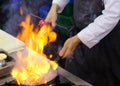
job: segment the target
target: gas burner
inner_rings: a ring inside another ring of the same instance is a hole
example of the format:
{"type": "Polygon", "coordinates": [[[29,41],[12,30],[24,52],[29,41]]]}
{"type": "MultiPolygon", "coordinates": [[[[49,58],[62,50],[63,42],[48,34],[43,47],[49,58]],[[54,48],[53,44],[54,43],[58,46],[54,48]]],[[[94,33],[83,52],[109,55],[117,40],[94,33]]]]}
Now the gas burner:
{"type": "Polygon", "coordinates": [[[14,60],[5,50],[1,49],[0,50],[0,54],[2,54],[8,57],[5,58],[7,59],[5,59],[2,61],[1,61],[0,65],[1,63],[0,70],[0,78],[5,76],[9,74],[10,74],[10,72],[12,68],[14,65],[14,60]]]}

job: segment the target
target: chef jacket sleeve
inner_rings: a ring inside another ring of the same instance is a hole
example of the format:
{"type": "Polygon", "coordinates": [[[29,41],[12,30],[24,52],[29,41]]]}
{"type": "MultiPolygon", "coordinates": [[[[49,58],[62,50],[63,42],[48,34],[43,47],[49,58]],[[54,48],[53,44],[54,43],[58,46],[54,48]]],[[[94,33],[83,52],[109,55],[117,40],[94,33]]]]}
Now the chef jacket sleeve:
{"type": "Polygon", "coordinates": [[[77,34],[77,35],[82,42],[83,43],[88,47],[91,48],[98,43],[99,43],[99,41],[103,38],[109,33],[110,33],[119,21],[120,19],[120,0],[104,0],[104,4],[105,8],[102,12],[102,15],[98,16],[94,21],[94,22],[91,23],[85,28],[77,34]]]}
{"type": "Polygon", "coordinates": [[[53,0],[52,3],[52,4],[56,4],[59,5],[60,9],[58,12],[59,13],[61,13],[66,5],[68,4],[69,0],[53,0]]]}

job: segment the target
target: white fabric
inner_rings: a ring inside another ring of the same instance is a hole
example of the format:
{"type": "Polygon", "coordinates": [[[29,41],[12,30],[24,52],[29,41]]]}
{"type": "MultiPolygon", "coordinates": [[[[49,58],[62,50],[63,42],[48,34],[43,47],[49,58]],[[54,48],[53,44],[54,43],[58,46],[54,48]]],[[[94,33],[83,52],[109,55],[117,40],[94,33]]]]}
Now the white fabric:
{"type": "MultiPolygon", "coordinates": [[[[105,8],[102,12],[102,15],[98,16],[94,21],[94,22],[90,24],[85,28],[77,34],[77,35],[82,42],[83,43],[90,48],[97,44],[98,42],[99,44],[99,41],[103,38],[110,32],[111,32],[116,25],[120,19],[120,0],[103,0],[105,8]]],[[[61,4],[63,4],[63,2],[68,3],[66,2],[70,0],[68,0],[54,0],[52,1],[56,1],[56,3],[58,4],[60,4],[59,7],[60,5],[62,10],[64,8],[61,4]],[[58,3],[57,2],[58,1],[60,2],[58,3]]]]}
{"type": "Polygon", "coordinates": [[[61,13],[66,5],[68,4],[69,0],[53,0],[52,4],[58,4],[60,8],[61,9],[57,12],[60,13],[61,13]]]}

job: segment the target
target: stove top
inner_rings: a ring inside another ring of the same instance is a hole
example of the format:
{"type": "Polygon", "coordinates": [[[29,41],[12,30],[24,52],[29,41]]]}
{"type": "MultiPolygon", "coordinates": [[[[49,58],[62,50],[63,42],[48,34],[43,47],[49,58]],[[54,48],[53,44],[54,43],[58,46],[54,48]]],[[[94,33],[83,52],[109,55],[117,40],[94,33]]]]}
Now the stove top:
{"type": "MultiPolygon", "coordinates": [[[[74,85],[75,86],[75,84],[74,84],[68,80],[61,76],[57,76],[56,78],[45,84],[39,85],[36,86],[73,86],[74,85]]],[[[5,82],[2,86],[19,86],[15,80],[13,80],[9,82],[5,82]]],[[[22,86],[26,86],[24,85],[19,85],[22,86]]]]}
{"type": "MultiPolygon", "coordinates": [[[[36,85],[39,86],[92,86],[92,85],[78,77],[72,74],[61,67],[59,65],[58,70],[58,76],[54,79],[47,83],[42,85],[36,85]]],[[[0,86],[19,86],[16,81],[17,80],[15,80],[10,76],[12,75],[7,75],[3,77],[0,77],[0,86]]],[[[24,85],[19,85],[22,86],[26,86],[24,85]]]]}
{"type": "MultiPolygon", "coordinates": [[[[92,86],[92,85],[78,77],[69,72],[63,68],[59,66],[57,72],[58,70],[58,75],[55,79],[51,81],[46,84],[42,85],[38,85],[41,86],[65,86],[63,85],[68,86],[92,86]]],[[[18,86],[18,85],[15,80],[10,76],[12,75],[6,74],[5,75],[0,77],[0,86],[18,86]]],[[[10,70],[13,65],[14,65],[14,61],[13,60],[13,64],[9,65],[8,66],[7,68],[7,65],[1,69],[0,73],[3,75],[3,74],[8,72],[8,68],[10,70]]],[[[16,54],[17,53],[11,53],[10,56],[14,57],[12,58],[17,57],[16,54]]],[[[23,50],[21,51],[26,54],[27,50],[25,49],[23,50]]],[[[26,85],[22,85],[20,86],[24,86],[26,85]]]]}

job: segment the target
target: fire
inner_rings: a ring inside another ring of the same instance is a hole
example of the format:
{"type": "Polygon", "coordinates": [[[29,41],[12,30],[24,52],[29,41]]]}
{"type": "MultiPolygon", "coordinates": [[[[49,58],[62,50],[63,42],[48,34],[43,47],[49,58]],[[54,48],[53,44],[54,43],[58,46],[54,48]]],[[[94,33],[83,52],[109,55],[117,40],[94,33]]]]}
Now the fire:
{"type": "MultiPolygon", "coordinates": [[[[18,34],[17,38],[25,42],[25,43],[28,48],[28,53],[26,54],[21,53],[23,52],[18,52],[17,55],[18,57],[16,61],[16,64],[12,70],[11,74],[13,78],[17,81],[20,86],[21,82],[23,84],[35,85],[40,83],[41,82],[47,83],[45,82],[47,82],[46,78],[44,81],[42,80],[46,77],[45,76],[47,77],[47,74],[49,74],[49,72],[52,68],[52,70],[56,70],[58,66],[58,64],[56,62],[48,60],[46,57],[46,56],[43,52],[44,47],[47,43],[52,42],[54,42],[56,40],[57,34],[51,30],[51,28],[49,24],[45,25],[40,28],[40,31],[38,28],[34,28],[34,23],[33,25],[30,21],[31,19],[30,15],[28,15],[25,20],[20,23],[20,26],[23,28],[22,32],[18,34]]],[[[51,56],[52,58],[52,55],[51,56]]]]}
{"type": "Polygon", "coordinates": [[[20,15],[23,15],[23,8],[24,7],[20,6],[20,15]]]}

